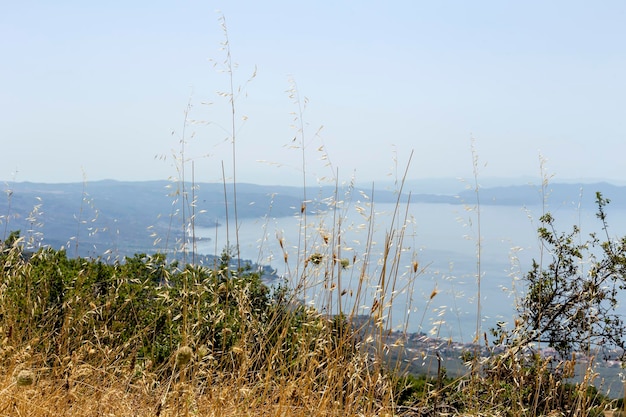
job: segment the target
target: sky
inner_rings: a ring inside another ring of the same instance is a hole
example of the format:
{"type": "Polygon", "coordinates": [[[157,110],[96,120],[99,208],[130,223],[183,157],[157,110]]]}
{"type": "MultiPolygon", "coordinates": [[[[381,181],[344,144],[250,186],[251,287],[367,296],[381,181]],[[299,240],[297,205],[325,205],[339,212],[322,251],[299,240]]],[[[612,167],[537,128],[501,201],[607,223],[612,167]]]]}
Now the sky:
{"type": "Polygon", "coordinates": [[[401,178],[406,168],[408,178],[472,178],[476,166],[480,177],[541,178],[542,170],[558,179],[607,179],[626,182],[626,24],[626,1],[389,1],[248,1],[150,0],[93,2],[56,0],[5,2],[0,20],[0,181],[73,182],[102,180],[159,180],[184,177],[197,182],[235,181],[265,184],[297,185],[352,180],[362,183],[401,178]]]}

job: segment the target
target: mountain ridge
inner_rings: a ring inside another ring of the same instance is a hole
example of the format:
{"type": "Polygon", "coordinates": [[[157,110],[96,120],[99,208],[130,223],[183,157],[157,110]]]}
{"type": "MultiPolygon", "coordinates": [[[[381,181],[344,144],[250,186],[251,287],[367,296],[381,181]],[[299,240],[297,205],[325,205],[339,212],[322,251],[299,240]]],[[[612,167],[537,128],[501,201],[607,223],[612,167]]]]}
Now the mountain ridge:
{"type": "MultiPolygon", "coordinates": [[[[165,180],[145,181],[100,180],[102,181],[51,184],[30,182],[5,183],[5,198],[0,198],[0,238],[15,230],[21,230],[23,236],[57,248],[62,246],[74,248],[77,255],[100,254],[106,249],[125,256],[140,252],[171,250],[183,237],[183,215],[187,224],[193,217],[195,226],[213,226],[224,223],[228,211],[232,222],[233,195],[232,184],[212,183],[184,184],[165,180]],[[181,196],[186,196],[186,204],[182,204],[181,196]]],[[[612,201],[610,207],[626,207],[626,187],[603,182],[597,183],[549,183],[545,188],[531,185],[514,185],[479,188],[478,194],[473,190],[467,189],[452,193],[417,192],[416,182],[407,181],[401,195],[389,187],[355,187],[351,185],[306,187],[306,202],[302,187],[237,183],[237,209],[239,218],[281,217],[298,215],[304,207],[311,214],[332,210],[334,199],[353,201],[373,201],[377,203],[392,203],[455,204],[475,205],[479,196],[481,205],[526,206],[542,204],[545,197],[549,208],[572,204],[581,207],[594,207],[596,190],[612,201]]]]}

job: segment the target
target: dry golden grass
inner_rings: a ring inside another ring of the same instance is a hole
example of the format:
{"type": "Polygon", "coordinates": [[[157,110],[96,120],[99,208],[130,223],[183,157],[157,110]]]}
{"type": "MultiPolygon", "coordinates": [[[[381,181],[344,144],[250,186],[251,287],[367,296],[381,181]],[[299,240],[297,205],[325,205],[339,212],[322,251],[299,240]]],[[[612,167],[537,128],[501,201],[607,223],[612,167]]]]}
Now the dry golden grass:
{"type": "Polygon", "coordinates": [[[13,369],[6,369],[1,378],[0,415],[35,416],[182,416],[302,416],[379,415],[385,407],[382,401],[371,399],[371,389],[387,390],[386,381],[357,380],[353,376],[364,373],[338,363],[330,366],[324,387],[317,387],[315,370],[325,364],[315,363],[308,364],[309,368],[296,379],[289,375],[277,376],[281,369],[274,369],[269,362],[264,372],[255,374],[256,381],[249,381],[247,375],[241,375],[237,372],[229,373],[215,372],[209,377],[201,373],[201,364],[191,361],[166,377],[161,377],[156,373],[138,366],[132,370],[120,367],[94,366],[88,363],[70,360],[65,366],[52,369],[30,369],[25,362],[13,369]]]}

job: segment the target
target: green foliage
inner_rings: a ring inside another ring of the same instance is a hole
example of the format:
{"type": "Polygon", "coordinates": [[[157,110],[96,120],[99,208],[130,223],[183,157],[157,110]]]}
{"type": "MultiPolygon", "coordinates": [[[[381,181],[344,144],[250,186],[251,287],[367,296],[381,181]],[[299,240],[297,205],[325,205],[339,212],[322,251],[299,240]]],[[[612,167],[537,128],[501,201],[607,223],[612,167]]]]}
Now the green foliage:
{"type": "Polygon", "coordinates": [[[594,233],[585,241],[581,241],[579,228],[575,226],[570,233],[557,233],[552,215],[546,214],[541,219],[543,225],[539,230],[539,237],[553,258],[547,268],[535,261],[525,278],[529,289],[520,306],[519,344],[524,345],[540,341],[546,342],[565,357],[573,351],[586,351],[599,346],[624,348],[625,324],[616,312],[619,290],[624,289],[626,277],[626,237],[619,240],[610,239],[604,207],[610,202],[597,192],[598,217],[606,234],[604,241],[594,233]]]}
{"type": "Polygon", "coordinates": [[[17,231],[11,231],[9,235],[4,242],[2,246],[4,248],[10,248],[12,247],[19,242],[21,233],[18,229],[17,231]]]}
{"type": "Polygon", "coordinates": [[[34,347],[42,356],[58,360],[81,348],[81,343],[103,346],[119,357],[139,356],[157,365],[166,363],[182,341],[183,336],[192,336],[194,344],[208,346],[216,356],[227,354],[242,336],[247,322],[266,320],[271,299],[269,289],[261,282],[259,274],[243,271],[230,271],[189,266],[182,270],[177,269],[177,264],[168,265],[163,254],[150,255],[140,254],[126,258],[123,263],[106,264],[101,261],[80,258],[70,259],[63,250],[41,249],[27,260],[22,256],[20,247],[15,243],[20,236],[11,234],[0,256],[0,261],[4,267],[1,274],[2,290],[0,301],[0,327],[17,345],[21,341],[36,340],[40,342],[34,347]]]}
{"type": "MultiPolygon", "coordinates": [[[[180,346],[186,346],[201,353],[203,372],[228,371],[254,372],[271,364],[278,374],[293,375],[330,363],[328,350],[339,353],[332,358],[338,362],[349,361],[357,355],[354,333],[344,316],[329,321],[316,311],[297,302],[286,286],[268,287],[261,280],[260,274],[251,271],[248,266],[238,267],[232,265],[229,251],[225,249],[216,268],[188,265],[182,268],[176,262],[168,264],[164,255],[137,254],[118,263],[108,264],[98,259],[68,258],[64,250],[41,249],[28,259],[22,257],[17,234],[11,241],[12,246],[0,254],[4,268],[0,277],[2,288],[0,299],[0,330],[8,335],[12,346],[29,344],[45,366],[65,365],[68,359],[89,353],[92,361],[135,363],[139,361],[153,367],[167,369],[181,362],[174,359],[180,346]]],[[[320,375],[313,383],[321,385],[330,381],[317,370],[320,375]]]]}
{"type": "Polygon", "coordinates": [[[600,348],[621,348],[623,353],[626,326],[616,311],[619,293],[626,285],[626,238],[612,239],[609,234],[605,208],[610,201],[596,193],[597,217],[601,222],[603,238],[593,233],[585,241],[581,237],[579,228],[575,225],[569,233],[557,232],[554,218],[548,213],[541,217],[542,225],[537,232],[545,250],[552,258],[546,266],[543,262],[533,261],[531,269],[524,277],[527,284],[527,290],[519,306],[519,317],[511,331],[502,323],[490,331],[499,349],[481,365],[483,377],[477,380],[476,395],[486,401],[494,402],[514,413],[546,414],[552,410],[582,409],[591,414],[599,412],[608,400],[591,385],[592,371],[588,369],[583,383],[576,385],[566,383],[574,374],[577,351],[592,355],[600,348]],[[542,357],[536,351],[537,342],[555,348],[558,358],[542,357]]]}
{"type": "Polygon", "coordinates": [[[441,379],[425,375],[416,375],[408,374],[397,379],[395,391],[396,392],[395,401],[398,405],[404,405],[411,406],[430,403],[433,397],[444,399],[448,405],[456,406],[459,399],[458,395],[458,383],[451,378],[447,377],[441,379]]]}

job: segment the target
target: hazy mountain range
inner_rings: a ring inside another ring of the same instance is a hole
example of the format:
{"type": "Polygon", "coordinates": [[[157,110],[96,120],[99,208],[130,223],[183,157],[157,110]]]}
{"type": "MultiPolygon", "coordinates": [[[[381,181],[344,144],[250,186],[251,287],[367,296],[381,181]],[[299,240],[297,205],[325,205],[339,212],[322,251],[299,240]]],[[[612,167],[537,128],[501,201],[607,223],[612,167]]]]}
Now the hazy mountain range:
{"type": "MultiPolygon", "coordinates": [[[[50,245],[55,248],[66,247],[69,255],[100,256],[107,250],[114,255],[125,256],[140,252],[170,251],[181,244],[176,242],[183,236],[183,219],[187,225],[193,217],[196,226],[211,226],[225,223],[227,215],[234,218],[233,184],[201,183],[193,186],[165,181],[125,182],[105,180],[96,182],[55,184],[22,182],[5,184],[0,202],[0,238],[4,239],[10,231],[18,230],[34,243],[50,245]]],[[[399,187],[391,183],[380,186],[348,187],[311,187],[306,190],[306,209],[310,212],[328,210],[332,201],[349,199],[356,201],[368,198],[377,203],[392,203],[397,201],[418,203],[475,204],[477,195],[474,189],[463,189],[464,185],[457,180],[418,180],[406,182],[401,195],[395,190],[399,187]],[[460,190],[452,191],[455,183],[460,190]]],[[[292,216],[300,212],[304,198],[302,187],[256,185],[243,183],[237,185],[237,214],[239,218],[292,216]]],[[[566,204],[593,207],[597,190],[611,200],[611,207],[626,207],[626,187],[603,183],[554,183],[547,186],[544,191],[549,207],[566,204]]],[[[542,187],[530,185],[479,187],[480,205],[537,205],[542,203],[542,187]]]]}

